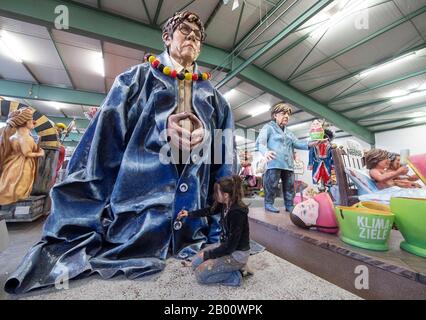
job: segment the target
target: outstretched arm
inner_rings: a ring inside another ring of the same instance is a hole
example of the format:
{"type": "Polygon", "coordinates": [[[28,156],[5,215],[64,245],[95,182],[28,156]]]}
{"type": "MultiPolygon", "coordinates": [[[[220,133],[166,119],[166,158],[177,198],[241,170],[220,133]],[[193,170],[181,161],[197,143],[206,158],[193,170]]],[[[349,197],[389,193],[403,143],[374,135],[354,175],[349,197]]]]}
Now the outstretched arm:
{"type": "Polygon", "coordinates": [[[406,170],[404,169],[406,168],[402,167],[398,169],[399,170],[383,173],[379,171],[381,170],[376,169],[372,169],[370,170],[370,174],[371,178],[380,183],[386,182],[394,179],[400,175],[406,170]]]}

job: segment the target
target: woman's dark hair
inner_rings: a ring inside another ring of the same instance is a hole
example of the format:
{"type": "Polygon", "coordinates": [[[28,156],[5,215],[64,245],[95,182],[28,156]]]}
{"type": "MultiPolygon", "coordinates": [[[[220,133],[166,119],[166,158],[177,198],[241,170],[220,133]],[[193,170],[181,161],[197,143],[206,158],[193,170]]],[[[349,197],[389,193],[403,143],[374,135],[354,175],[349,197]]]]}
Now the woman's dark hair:
{"type": "Polygon", "coordinates": [[[243,191],[241,178],[237,175],[232,175],[234,176],[230,176],[222,178],[214,184],[214,196],[215,200],[212,209],[214,212],[220,204],[216,199],[219,189],[223,193],[228,193],[230,196],[231,202],[230,200],[230,205],[236,204],[241,207],[248,207],[242,200],[244,192],[243,191]]]}

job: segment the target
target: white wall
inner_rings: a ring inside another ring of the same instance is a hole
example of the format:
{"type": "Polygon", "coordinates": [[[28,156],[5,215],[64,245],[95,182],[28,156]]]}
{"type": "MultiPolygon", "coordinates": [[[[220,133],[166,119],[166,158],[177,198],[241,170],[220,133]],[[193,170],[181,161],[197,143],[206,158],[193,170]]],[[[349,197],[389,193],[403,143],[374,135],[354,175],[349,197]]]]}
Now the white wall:
{"type": "Polygon", "coordinates": [[[361,145],[364,150],[369,150],[371,149],[371,145],[364,141],[355,137],[351,136],[352,137],[338,138],[334,139],[333,142],[339,146],[341,145],[346,146],[346,141],[348,140],[352,140],[357,141],[361,145]]]}
{"type": "Polygon", "coordinates": [[[411,155],[416,154],[422,154],[426,153],[426,125],[415,127],[384,132],[380,133],[376,133],[376,147],[389,151],[399,153],[401,149],[409,149],[411,155]]]}

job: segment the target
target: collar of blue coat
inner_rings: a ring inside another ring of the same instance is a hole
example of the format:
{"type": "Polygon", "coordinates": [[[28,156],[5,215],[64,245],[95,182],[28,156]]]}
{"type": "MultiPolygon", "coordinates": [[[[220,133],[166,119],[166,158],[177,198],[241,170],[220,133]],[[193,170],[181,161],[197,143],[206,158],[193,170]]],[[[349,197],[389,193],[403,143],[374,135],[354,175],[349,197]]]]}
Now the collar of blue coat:
{"type": "MultiPolygon", "coordinates": [[[[192,99],[193,107],[197,115],[205,124],[210,122],[214,109],[212,105],[208,103],[209,97],[214,95],[214,89],[210,81],[192,81],[192,99]]],[[[167,89],[175,92],[176,100],[178,95],[177,82],[178,80],[166,75],[157,69],[152,67],[150,67],[152,74],[165,85],[167,89]]],[[[168,53],[165,51],[157,57],[163,65],[167,66],[171,66],[172,62],[168,53]]],[[[198,65],[194,62],[194,73],[198,73],[198,65]]],[[[170,114],[174,111],[170,110],[170,114]]]]}
{"type": "Polygon", "coordinates": [[[284,128],[282,128],[277,124],[275,120],[271,120],[270,124],[277,129],[279,129],[285,133],[286,133],[287,127],[288,126],[284,126],[284,128]]]}

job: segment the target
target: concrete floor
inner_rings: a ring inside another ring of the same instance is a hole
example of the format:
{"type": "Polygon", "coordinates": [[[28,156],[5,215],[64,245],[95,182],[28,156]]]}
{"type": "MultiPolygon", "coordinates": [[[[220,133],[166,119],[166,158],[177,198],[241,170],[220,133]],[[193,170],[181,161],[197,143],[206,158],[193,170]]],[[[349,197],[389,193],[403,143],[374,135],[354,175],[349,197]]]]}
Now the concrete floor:
{"type": "Polygon", "coordinates": [[[97,275],[69,282],[69,289],[58,290],[54,288],[38,290],[28,294],[18,296],[6,294],[3,290],[4,283],[8,276],[17,266],[28,249],[39,240],[42,226],[42,220],[38,221],[31,223],[9,224],[10,245],[4,252],[0,253],[0,299],[109,299],[230,299],[361,299],[356,296],[266,251],[262,253],[251,256],[249,264],[255,272],[253,276],[246,278],[242,288],[231,288],[217,285],[205,286],[197,284],[190,268],[181,266],[180,261],[173,259],[169,259],[166,268],[163,272],[137,280],[127,280],[123,275],[109,280],[103,280],[97,275]]]}

